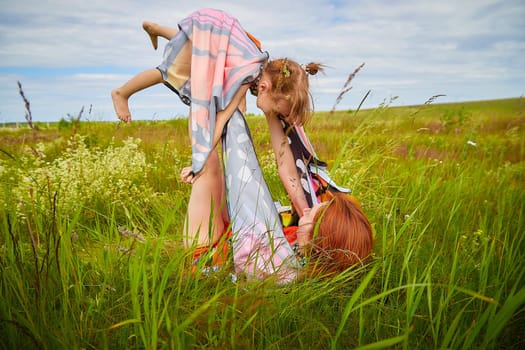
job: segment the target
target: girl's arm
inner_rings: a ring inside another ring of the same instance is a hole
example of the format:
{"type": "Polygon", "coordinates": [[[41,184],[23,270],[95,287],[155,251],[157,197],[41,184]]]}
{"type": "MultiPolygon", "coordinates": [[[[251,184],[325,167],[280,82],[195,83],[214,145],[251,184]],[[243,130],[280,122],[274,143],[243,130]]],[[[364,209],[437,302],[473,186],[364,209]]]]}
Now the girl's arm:
{"type": "Polygon", "coordinates": [[[291,149],[281,123],[279,119],[275,116],[266,116],[270,134],[271,141],[275,156],[278,170],[280,178],[290,198],[298,215],[302,217],[305,209],[309,207],[308,203],[304,194],[299,176],[291,149]]]}
{"type": "Polygon", "coordinates": [[[250,84],[242,85],[234,96],[232,100],[225,109],[218,112],[216,116],[215,130],[214,131],[212,148],[215,148],[217,144],[221,137],[224,128],[226,124],[229,120],[237,108],[240,106],[244,99],[250,84]]]}
{"type": "MultiPolygon", "coordinates": [[[[247,91],[250,85],[248,84],[243,84],[239,89],[231,101],[226,108],[218,112],[216,116],[215,130],[214,131],[212,149],[215,149],[221,137],[224,127],[231,117],[236,109],[240,106],[244,99],[247,91]]],[[[205,166],[198,174],[194,174],[191,167],[186,167],[182,169],[180,176],[182,182],[189,183],[193,184],[196,180],[206,170],[205,166]]]]}

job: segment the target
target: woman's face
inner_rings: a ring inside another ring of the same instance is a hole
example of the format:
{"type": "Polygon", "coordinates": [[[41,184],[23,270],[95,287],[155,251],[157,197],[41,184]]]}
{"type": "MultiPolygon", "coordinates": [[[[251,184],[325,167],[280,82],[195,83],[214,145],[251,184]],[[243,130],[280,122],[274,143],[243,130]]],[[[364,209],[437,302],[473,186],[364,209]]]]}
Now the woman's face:
{"type": "Polygon", "coordinates": [[[318,212],[326,203],[320,203],[311,208],[303,209],[303,216],[299,220],[297,232],[297,242],[299,245],[301,247],[308,243],[312,238],[313,231],[316,223],[315,218],[318,212]]]}

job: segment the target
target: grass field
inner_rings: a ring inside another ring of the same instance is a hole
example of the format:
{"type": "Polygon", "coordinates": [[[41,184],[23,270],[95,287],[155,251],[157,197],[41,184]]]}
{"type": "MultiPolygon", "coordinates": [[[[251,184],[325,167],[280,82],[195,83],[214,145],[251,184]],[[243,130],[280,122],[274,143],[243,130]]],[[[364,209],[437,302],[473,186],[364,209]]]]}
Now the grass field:
{"type": "MultiPolygon", "coordinates": [[[[373,110],[318,112],[306,129],[320,158],[327,161],[334,181],[353,190],[373,225],[375,238],[374,257],[368,266],[328,280],[311,279],[279,287],[270,281],[232,283],[228,267],[206,278],[189,273],[190,253],[181,248],[181,233],[190,186],[178,182],[179,170],[191,161],[186,120],[135,122],[129,125],[85,121],[35,125],[35,131],[26,127],[0,129],[0,346],[7,349],[57,349],[200,348],[315,349],[382,348],[517,349],[525,346],[525,102],[524,98],[452,104],[428,104],[410,107],[379,106],[373,110]]],[[[264,117],[247,117],[266,180],[276,200],[289,202],[277,175],[264,117]]]]}

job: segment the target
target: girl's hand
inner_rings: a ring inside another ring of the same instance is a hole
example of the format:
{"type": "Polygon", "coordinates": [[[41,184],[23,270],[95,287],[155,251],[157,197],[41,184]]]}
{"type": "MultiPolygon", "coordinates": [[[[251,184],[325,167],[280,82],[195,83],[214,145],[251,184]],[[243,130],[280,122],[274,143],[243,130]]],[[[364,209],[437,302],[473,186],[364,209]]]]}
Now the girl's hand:
{"type": "Polygon", "coordinates": [[[192,170],[192,167],[190,166],[186,167],[185,167],[181,170],[180,177],[181,181],[184,183],[193,184],[195,181],[197,177],[192,170]]]}

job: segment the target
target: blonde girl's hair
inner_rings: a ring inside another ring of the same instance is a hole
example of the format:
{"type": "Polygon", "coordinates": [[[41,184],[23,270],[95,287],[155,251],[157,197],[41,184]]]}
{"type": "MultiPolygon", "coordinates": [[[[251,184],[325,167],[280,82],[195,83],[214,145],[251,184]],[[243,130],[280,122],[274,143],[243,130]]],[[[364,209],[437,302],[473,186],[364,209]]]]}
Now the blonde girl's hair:
{"type": "Polygon", "coordinates": [[[302,125],[306,124],[311,118],[313,113],[313,109],[309,87],[309,82],[308,75],[314,75],[323,70],[324,66],[322,64],[313,62],[303,66],[294,61],[287,58],[282,58],[269,61],[263,66],[263,72],[267,73],[270,79],[272,86],[272,97],[275,102],[281,99],[289,101],[291,107],[289,116],[285,119],[289,124],[302,125]]]}

